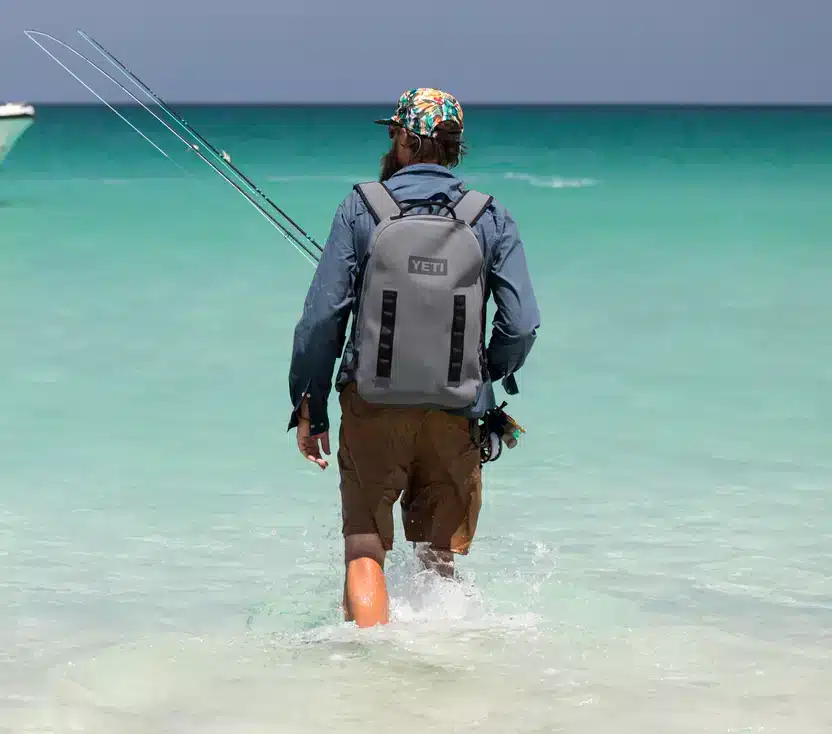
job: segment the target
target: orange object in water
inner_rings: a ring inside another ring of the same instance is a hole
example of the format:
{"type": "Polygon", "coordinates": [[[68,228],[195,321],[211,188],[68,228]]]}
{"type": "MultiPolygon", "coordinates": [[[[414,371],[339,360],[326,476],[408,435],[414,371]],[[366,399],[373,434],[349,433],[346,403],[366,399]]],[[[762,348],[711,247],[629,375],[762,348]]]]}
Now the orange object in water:
{"type": "Polygon", "coordinates": [[[370,627],[380,624],[387,624],[389,620],[389,602],[383,570],[377,562],[369,558],[360,558],[350,562],[347,569],[346,588],[347,611],[350,618],[360,627],[370,627]]]}

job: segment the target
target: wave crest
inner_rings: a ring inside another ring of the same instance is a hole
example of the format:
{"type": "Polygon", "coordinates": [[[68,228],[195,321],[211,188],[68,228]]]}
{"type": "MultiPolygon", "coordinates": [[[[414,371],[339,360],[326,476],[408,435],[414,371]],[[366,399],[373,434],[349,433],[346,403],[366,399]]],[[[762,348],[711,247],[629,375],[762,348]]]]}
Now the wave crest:
{"type": "Polygon", "coordinates": [[[504,175],[504,179],[524,181],[535,187],[558,189],[563,188],[582,188],[594,186],[598,183],[595,179],[587,178],[567,179],[569,178],[536,176],[531,174],[512,172],[508,172],[504,175]]]}

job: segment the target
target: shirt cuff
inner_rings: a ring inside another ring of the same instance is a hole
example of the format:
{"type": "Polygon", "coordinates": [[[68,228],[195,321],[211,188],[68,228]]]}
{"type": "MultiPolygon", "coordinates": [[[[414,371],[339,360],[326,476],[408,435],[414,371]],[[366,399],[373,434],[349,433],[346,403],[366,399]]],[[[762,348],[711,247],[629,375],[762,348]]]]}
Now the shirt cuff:
{"type": "Polygon", "coordinates": [[[329,430],[329,425],[326,402],[322,403],[309,393],[305,391],[301,395],[290,414],[287,431],[297,427],[300,421],[299,411],[304,398],[307,398],[310,421],[310,435],[319,435],[329,430]]]}

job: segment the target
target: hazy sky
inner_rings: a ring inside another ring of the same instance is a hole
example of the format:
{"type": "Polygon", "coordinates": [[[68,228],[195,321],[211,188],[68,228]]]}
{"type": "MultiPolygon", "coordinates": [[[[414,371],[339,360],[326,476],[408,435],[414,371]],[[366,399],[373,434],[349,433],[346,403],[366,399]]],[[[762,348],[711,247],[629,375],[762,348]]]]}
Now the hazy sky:
{"type": "MultiPolygon", "coordinates": [[[[55,101],[95,101],[93,97],[23,34],[24,27],[52,33],[95,60],[97,53],[73,31],[78,26],[101,42],[168,101],[285,101],[392,102],[411,85],[445,87],[465,102],[549,102],[832,103],[832,0],[454,0],[410,4],[385,0],[138,0],[0,0],[0,100],[55,101]]],[[[123,100],[124,94],[84,62],[53,44],[47,47],[109,100],[123,100]]]]}

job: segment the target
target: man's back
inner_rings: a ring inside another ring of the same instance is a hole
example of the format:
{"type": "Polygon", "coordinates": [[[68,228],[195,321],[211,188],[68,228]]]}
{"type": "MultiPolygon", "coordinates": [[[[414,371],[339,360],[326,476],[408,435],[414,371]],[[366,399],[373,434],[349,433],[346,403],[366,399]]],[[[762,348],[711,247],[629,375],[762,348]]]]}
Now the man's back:
{"type": "MultiPolygon", "coordinates": [[[[470,416],[480,416],[493,405],[493,393],[489,380],[496,380],[512,374],[522,366],[535,338],[535,332],[540,318],[516,224],[507,211],[499,202],[493,200],[472,228],[482,248],[485,277],[485,298],[492,294],[497,306],[491,339],[486,356],[487,379],[479,395],[463,413],[470,416]]],[[[444,203],[457,202],[466,191],[464,183],[445,167],[433,164],[416,164],[401,170],[385,182],[386,187],[399,202],[429,200],[444,203]]],[[[352,192],[343,201],[339,209],[348,225],[357,279],[361,265],[365,263],[376,222],[359,193],[352,192]]],[[[358,350],[352,337],[346,347],[337,382],[338,389],[355,380],[358,350]]],[[[353,315],[360,308],[360,291],[354,293],[353,315]]]]}

